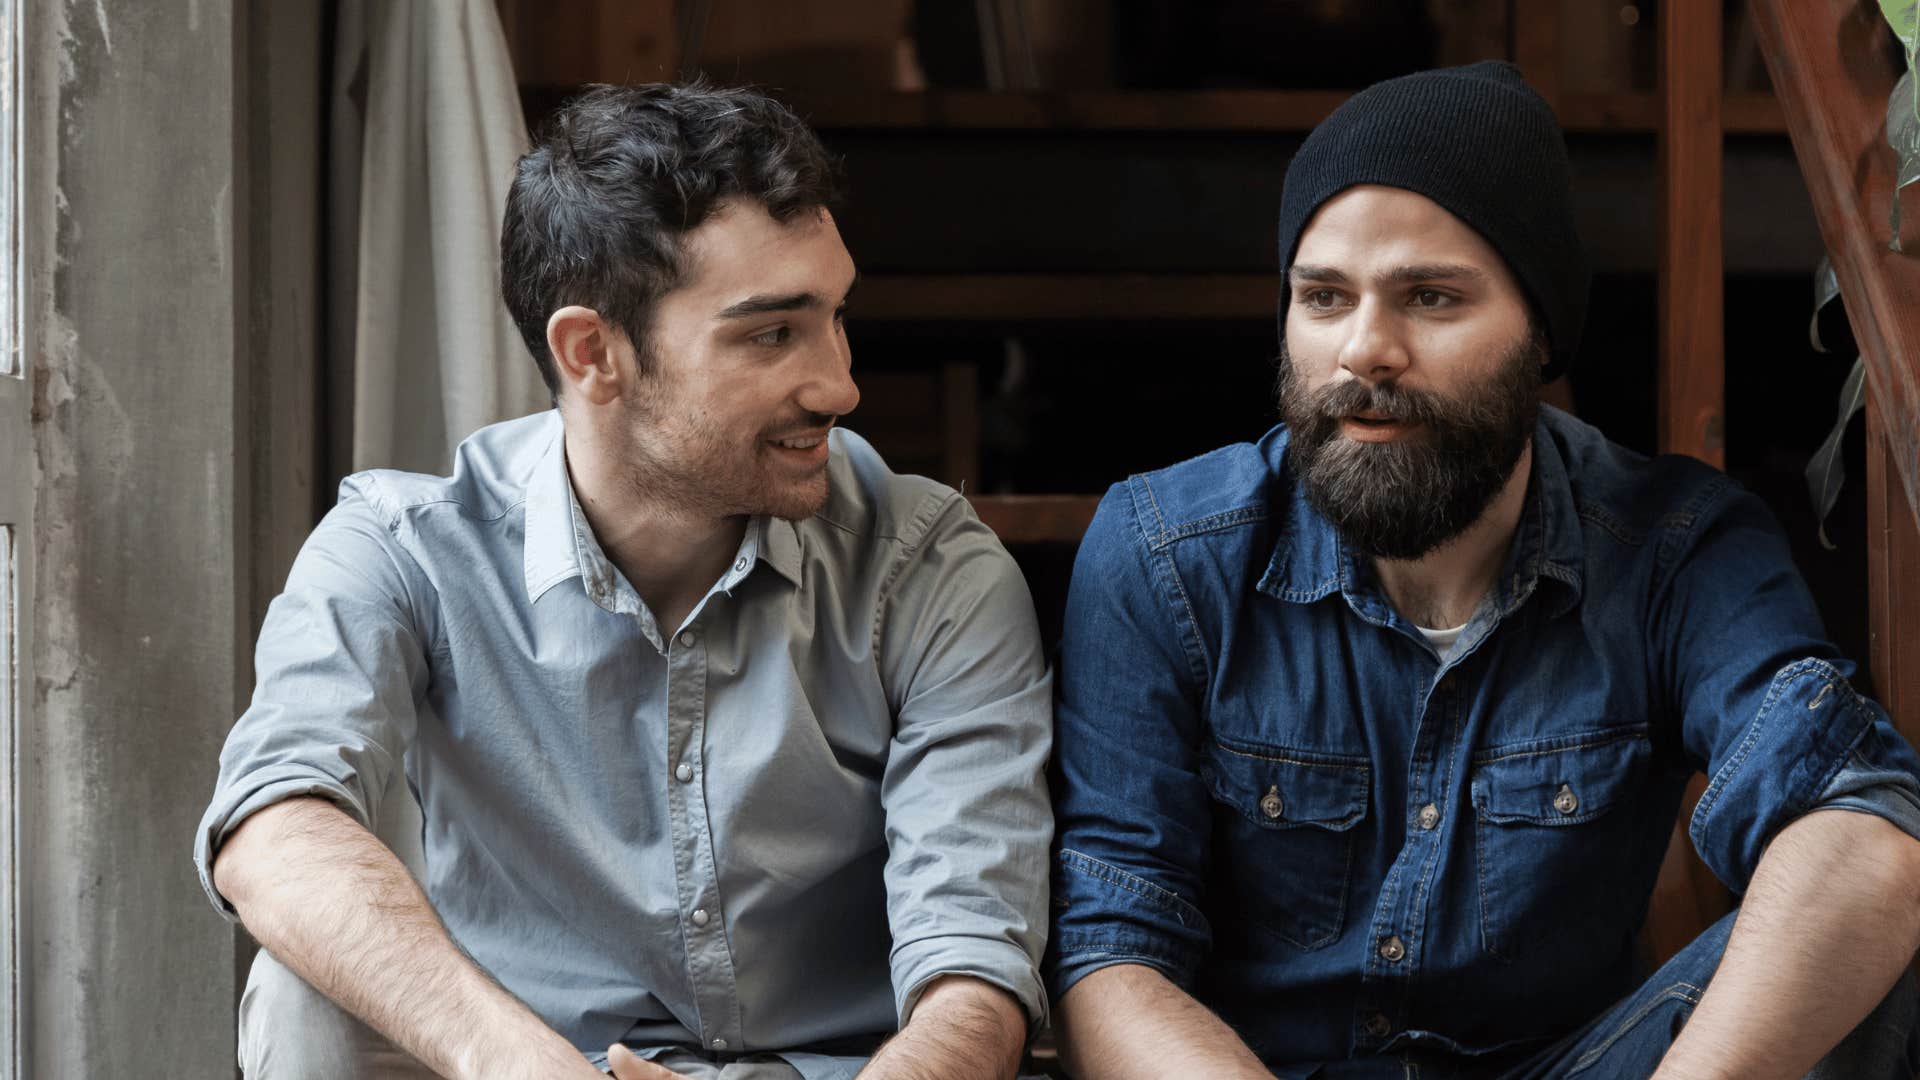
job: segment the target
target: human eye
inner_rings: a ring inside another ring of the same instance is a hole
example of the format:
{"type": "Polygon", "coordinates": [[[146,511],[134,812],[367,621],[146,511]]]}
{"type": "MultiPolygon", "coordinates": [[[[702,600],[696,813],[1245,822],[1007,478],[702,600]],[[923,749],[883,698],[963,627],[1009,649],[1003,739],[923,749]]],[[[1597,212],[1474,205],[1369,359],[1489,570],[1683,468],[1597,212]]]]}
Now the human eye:
{"type": "Polygon", "coordinates": [[[792,332],[790,326],[780,325],[753,335],[748,339],[751,343],[770,348],[778,347],[785,344],[790,340],[792,332]]]}
{"type": "Polygon", "coordinates": [[[1310,288],[1296,291],[1296,303],[1313,311],[1320,312],[1333,310],[1339,306],[1340,297],[1337,291],[1330,288],[1310,288]]]}
{"type": "Polygon", "coordinates": [[[1435,309],[1450,306],[1455,302],[1455,297],[1441,290],[1430,288],[1415,289],[1411,297],[1412,306],[1429,309],[1435,309]]]}

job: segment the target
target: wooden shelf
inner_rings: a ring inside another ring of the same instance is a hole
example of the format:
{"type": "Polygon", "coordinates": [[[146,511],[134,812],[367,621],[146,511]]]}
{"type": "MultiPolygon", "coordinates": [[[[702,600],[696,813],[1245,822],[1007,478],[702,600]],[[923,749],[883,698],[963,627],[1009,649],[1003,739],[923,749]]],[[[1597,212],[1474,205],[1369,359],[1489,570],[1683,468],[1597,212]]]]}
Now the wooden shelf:
{"type": "Polygon", "coordinates": [[[875,275],[863,277],[850,314],[856,320],[1006,321],[1061,319],[1273,319],[1279,295],[1279,276],[1275,274],[945,274],[875,275]]]}
{"type": "MultiPolygon", "coordinates": [[[[879,91],[858,95],[797,92],[785,95],[810,125],[825,131],[1001,131],[1149,133],[1305,133],[1351,95],[1345,90],[1242,90],[1001,92],[982,90],[939,90],[922,92],[879,91]]],[[[1653,92],[1563,93],[1556,108],[1565,129],[1577,133],[1651,134],[1657,128],[1659,101],[1653,92]]],[[[1771,92],[1740,92],[1723,97],[1725,130],[1735,134],[1780,134],[1787,130],[1781,108],[1771,92]]],[[[580,89],[572,86],[523,85],[522,99],[531,120],[544,116],[580,89]]]]}
{"type": "MultiPolygon", "coordinates": [[[[1562,97],[1557,110],[1561,122],[1568,131],[1586,133],[1651,133],[1657,130],[1660,107],[1659,95],[1649,92],[1600,94],[1567,94],[1562,97]]],[[[1722,95],[1722,124],[1727,134],[1785,134],[1787,130],[1785,117],[1779,101],[1769,92],[1745,92],[1722,95]]]]}
{"type": "Polygon", "coordinates": [[[825,130],[878,129],[1100,131],[1305,131],[1316,125],[1350,95],[1347,91],[1242,90],[999,92],[983,90],[942,90],[923,92],[884,92],[855,96],[795,95],[795,106],[812,125],[825,130]]]}
{"type": "MultiPolygon", "coordinates": [[[[918,93],[884,92],[854,97],[796,95],[796,107],[813,125],[824,130],[969,130],[1135,132],[1305,132],[1315,126],[1350,95],[1345,91],[1245,90],[1168,91],[1009,92],[947,90],[918,93]]],[[[1660,103],[1653,92],[1565,93],[1557,109],[1566,130],[1581,133],[1653,133],[1657,127],[1660,103]]],[[[1779,104],[1769,92],[1727,94],[1723,100],[1726,130],[1740,134],[1778,134],[1787,130],[1779,104]]]]}
{"type": "Polygon", "coordinates": [[[1100,500],[1099,495],[976,495],[968,497],[980,519],[1008,545],[1044,543],[1078,543],[1090,523],[1100,500]]]}

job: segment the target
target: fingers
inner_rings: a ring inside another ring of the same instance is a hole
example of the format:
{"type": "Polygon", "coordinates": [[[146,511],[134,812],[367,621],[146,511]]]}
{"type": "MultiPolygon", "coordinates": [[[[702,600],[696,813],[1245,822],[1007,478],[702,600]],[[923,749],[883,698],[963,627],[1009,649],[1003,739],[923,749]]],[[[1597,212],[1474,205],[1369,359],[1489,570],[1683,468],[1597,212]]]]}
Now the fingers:
{"type": "Polygon", "coordinates": [[[624,1046],[616,1044],[608,1049],[608,1062],[611,1073],[615,1080],[685,1080],[682,1075],[642,1059],[624,1046]]]}

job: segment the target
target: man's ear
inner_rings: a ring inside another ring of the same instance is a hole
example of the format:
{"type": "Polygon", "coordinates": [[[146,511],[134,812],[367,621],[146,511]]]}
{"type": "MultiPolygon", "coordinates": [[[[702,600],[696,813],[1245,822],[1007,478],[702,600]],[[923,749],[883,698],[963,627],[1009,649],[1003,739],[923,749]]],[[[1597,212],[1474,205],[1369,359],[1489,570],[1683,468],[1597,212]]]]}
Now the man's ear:
{"type": "Polygon", "coordinates": [[[583,402],[595,405],[605,404],[619,398],[623,388],[620,366],[616,358],[617,346],[625,340],[594,309],[572,304],[552,312],[547,327],[547,343],[560,386],[571,389],[583,402]]]}

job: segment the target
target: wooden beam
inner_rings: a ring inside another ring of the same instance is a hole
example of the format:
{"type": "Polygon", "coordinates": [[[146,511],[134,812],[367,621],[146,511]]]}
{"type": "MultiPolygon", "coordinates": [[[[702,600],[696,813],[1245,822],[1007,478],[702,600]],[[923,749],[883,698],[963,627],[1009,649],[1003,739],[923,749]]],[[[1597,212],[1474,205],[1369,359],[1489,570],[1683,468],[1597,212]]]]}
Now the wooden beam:
{"type": "Polygon", "coordinates": [[[1901,492],[1886,423],[1878,403],[1870,400],[1867,409],[1867,551],[1869,575],[1869,656],[1876,694],[1903,735],[1920,744],[1920,532],[1901,492]]]}
{"type": "Polygon", "coordinates": [[[966,361],[949,361],[943,367],[942,397],[945,481],[963,491],[969,483],[978,486],[980,479],[980,429],[978,383],[978,364],[966,361]]]}
{"type": "MultiPolygon", "coordinates": [[[[1880,410],[1890,483],[1903,492],[1907,513],[1920,523],[1920,259],[1889,250],[1887,233],[1896,162],[1883,134],[1888,98],[1901,72],[1883,48],[1889,34],[1876,8],[1846,0],[1754,0],[1751,10],[1771,78],[1785,113],[1788,127],[1855,338],[1867,362],[1869,398],[1880,410]]],[[[1906,237],[1908,252],[1920,250],[1920,235],[1906,237]]]]}
{"type": "Polygon", "coordinates": [[[1721,82],[1721,16],[1718,1],[1692,0],[1661,5],[1660,45],[1661,123],[1658,139],[1660,193],[1659,260],[1659,429],[1661,450],[1691,455],[1718,467],[1724,466],[1724,341],[1721,82]]]}

